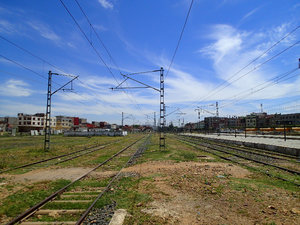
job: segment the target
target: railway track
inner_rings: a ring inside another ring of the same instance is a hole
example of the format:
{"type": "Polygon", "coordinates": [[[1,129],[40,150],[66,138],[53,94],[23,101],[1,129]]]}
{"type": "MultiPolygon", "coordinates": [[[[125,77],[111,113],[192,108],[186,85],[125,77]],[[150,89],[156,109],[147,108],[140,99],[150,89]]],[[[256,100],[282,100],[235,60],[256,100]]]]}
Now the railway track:
{"type": "Polygon", "coordinates": [[[196,140],[200,140],[199,139],[203,142],[217,146],[224,147],[231,149],[235,151],[251,154],[263,157],[264,158],[267,160],[271,159],[276,160],[282,161],[286,161],[298,163],[296,160],[300,158],[293,156],[270,151],[266,150],[248,147],[235,145],[227,144],[210,140],[207,140],[207,139],[195,136],[185,135],[186,136],[189,138],[196,140]]]}
{"type": "Polygon", "coordinates": [[[269,176],[292,183],[297,186],[300,186],[300,184],[298,180],[299,178],[300,172],[298,171],[283,167],[270,163],[261,161],[251,157],[238,154],[232,152],[232,149],[225,146],[220,147],[214,144],[211,144],[200,142],[197,140],[192,140],[183,136],[179,136],[181,137],[176,137],[180,140],[197,148],[201,150],[217,156],[225,160],[234,162],[259,171],[269,176]],[[287,179],[285,178],[269,172],[269,169],[263,170],[258,168],[254,166],[249,166],[249,163],[243,163],[237,160],[233,159],[233,157],[244,160],[261,165],[267,166],[268,167],[272,167],[277,169],[288,173],[293,174],[293,180],[287,179]],[[225,155],[223,154],[227,155],[229,156],[223,156],[225,155]]]}
{"type": "Polygon", "coordinates": [[[2,170],[1,169],[0,174],[12,171],[19,169],[25,168],[41,164],[52,161],[56,160],[58,161],[51,164],[46,165],[43,167],[49,167],[47,166],[55,165],[74,159],[100,150],[105,148],[113,144],[120,142],[122,140],[118,140],[118,141],[111,142],[99,145],[95,145],[90,147],[81,149],[73,152],[60,155],[46,159],[41,160],[31,163],[26,164],[19,166],[2,170]],[[68,158],[67,159],[68,156],[72,156],[68,158]]]}
{"type": "Polygon", "coordinates": [[[16,217],[6,224],[7,225],[17,224],[18,223],[26,225],[60,224],[82,224],[99,199],[108,191],[111,186],[119,177],[121,173],[122,169],[134,161],[138,157],[142,154],[145,149],[145,146],[148,145],[149,137],[147,138],[142,147],[138,149],[122,167],[103,189],[85,189],[85,191],[79,191],[74,187],[77,182],[81,181],[85,178],[91,173],[114,159],[119,156],[134,145],[145,137],[139,138],[141,139],[136,140],[130,144],[102,162],[95,167],[60,189],[55,192],[43,200],[21,214],[16,217]],[[55,217],[60,214],[77,215],[81,217],[77,221],[55,221],[55,217]],[[29,218],[42,216],[44,215],[53,216],[50,222],[32,221],[28,221],[29,218]],[[69,206],[68,209],[52,209],[50,204],[58,205],[62,203],[74,205],[74,208],[69,206]],[[87,206],[85,210],[81,208],[75,206],[79,204],[83,204],[87,206]]]}
{"type": "MultiPolygon", "coordinates": [[[[284,140],[284,136],[283,134],[281,135],[276,135],[278,136],[272,135],[258,135],[248,134],[245,136],[250,137],[261,138],[265,138],[278,139],[284,140]]],[[[299,136],[293,136],[287,135],[286,138],[288,140],[300,140],[299,136]]],[[[220,133],[221,136],[229,136],[234,137],[235,135],[234,133],[230,134],[226,133],[220,133]]],[[[244,136],[244,133],[237,133],[236,135],[237,137],[242,136],[244,136]]],[[[218,136],[220,134],[212,133],[210,134],[218,136]]]]}
{"type": "Polygon", "coordinates": [[[231,143],[232,144],[226,143],[226,144],[222,142],[218,142],[214,140],[210,140],[206,138],[200,136],[188,135],[184,135],[186,136],[196,138],[198,138],[206,142],[210,143],[217,144],[217,143],[221,145],[222,144],[226,146],[230,146],[235,147],[241,149],[249,150],[252,151],[269,155],[273,157],[278,156],[278,157],[293,160],[299,160],[299,156],[295,156],[282,153],[272,151],[268,150],[254,148],[252,147],[242,146],[237,144],[231,143]]]}

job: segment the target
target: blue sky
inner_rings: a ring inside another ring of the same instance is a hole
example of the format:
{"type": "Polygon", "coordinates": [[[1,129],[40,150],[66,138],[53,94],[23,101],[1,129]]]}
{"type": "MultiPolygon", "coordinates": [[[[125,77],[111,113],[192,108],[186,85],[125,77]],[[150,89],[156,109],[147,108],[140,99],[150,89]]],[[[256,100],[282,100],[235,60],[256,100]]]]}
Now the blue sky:
{"type": "MultiPolygon", "coordinates": [[[[121,73],[155,70],[163,67],[167,70],[176,46],[190,4],[189,0],[100,0],[78,1],[111,55],[112,59],[101,44],[74,0],[63,0],[70,11],[97,51],[111,70],[112,74],[107,69],[78,28],[59,0],[46,1],[34,0],[23,1],[15,0],[0,0],[0,116],[16,116],[17,112],[32,113],[45,111],[47,83],[47,74],[49,70],[59,73],[79,75],[79,80],[74,82],[75,93],[59,92],[52,97],[52,115],[64,115],[85,117],[90,121],[107,121],[113,123],[120,123],[122,111],[129,117],[125,122],[129,124],[136,123],[151,123],[153,112],[159,113],[159,93],[149,89],[140,89],[123,92],[109,90],[123,80],[121,73]],[[47,61],[38,59],[12,45],[8,40],[47,61]]],[[[167,114],[178,108],[184,115],[173,114],[167,117],[167,124],[171,121],[176,124],[179,119],[184,117],[185,122],[195,122],[198,116],[194,110],[197,106],[204,106],[207,111],[215,112],[214,107],[210,105],[218,101],[220,116],[246,115],[248,113],[260,111],[260,103],[267,113],[285,113],[300,112],[300,72],[298,68],[300,28],[295,30],[300,24],[300,3],[296,0],[268,0],[264,1],[254,0],[195,0],[179,47],[173,64],[165,81],[167,114]],[[290,32],[294,31],[264,55],[261,54],[290,32]],[[242,70],[247,64],[260,55],[261,57],[242,70]],[[289,75],[283,75],[291,70],[289,75]]],[[[159,88],[159,72],[141,75],[134,75],[138,80],[159,88]]],[[[65,77],[54,77],[53,90],[69,80],[65,77]]],[[[138,86],[132,82],[126,82],[125,86],[138,86]]],[[[211,115],[201,112],[202,117],[211,115]]]]}

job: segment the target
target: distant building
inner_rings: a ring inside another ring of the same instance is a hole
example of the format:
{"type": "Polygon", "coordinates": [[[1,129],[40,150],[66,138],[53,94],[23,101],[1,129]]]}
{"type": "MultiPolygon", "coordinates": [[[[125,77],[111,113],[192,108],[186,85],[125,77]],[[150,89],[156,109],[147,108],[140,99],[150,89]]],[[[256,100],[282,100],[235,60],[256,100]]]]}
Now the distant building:
{"type": "Polygon", "coordinates": [[[74,126],[73,117],[65,116],[56,116],[56,129],[59,130],[69,130],[74,126]]]}
{"type": "Polygon", "coordinates": [[[103,121],[101,121],[100,124],[100,128],[106,129],[109,124],[107,122],[103,121]]]}
{"type": "Polygon", "coordinates": [[[253,114],[248,115],[246,117],[246,121],[245,119],[246,123],[246,127],[249,128],[256,128],[257,124],[257,116],[253,114]]]}
{"type": "Polygon", "coordinates": [[[18,118],[16,117],[0,117],[0,132],[7,131],[11,131],[13,129],[17,129],[18,127],[18,118]]]}
{"type": "Polygon", "coordinates": [[[82,125],[87,124],[87,119],[85,118],[79,118],[79,123],[82,125]]]}
{"type": "Polygon", "coordinates": [[[111,129],[116,130],[118,126],[116,125],[118,124],[111,124],[111,129]]]}
{"type": "Polygon", "coordinates": [[[295,126],[300,126],[300,113],[295,113],[291,114],[275,114],[273,120],[273,124],[276,124],[276,126],[284,125],[295,126]]]}
{"type": "Polygon", "coordinates": [[[99,128],[100,128],[100,122],[92,121],[92,125],[94,125],[94,127],[99,128]]]}
{"type": "Polygon", "coordinates": [[[218,130],[228,128],[228,118],[226,117],[205,117],[204,121],[205,125],[205,129],[210,130],[218,130]]]}
{"type": "MultiPolygon", "coordinates": [[[[27,132],[31,130],[43,130],[45,126],[44,122],[45,120],[45,115],[44,113],[28,114],[18,113],[18,126],[19,132],[27,132]]],[[[50,126],[54,128],[56,127],[56,119],[55,117],[51,117],[50,122],[50,126]]]]}

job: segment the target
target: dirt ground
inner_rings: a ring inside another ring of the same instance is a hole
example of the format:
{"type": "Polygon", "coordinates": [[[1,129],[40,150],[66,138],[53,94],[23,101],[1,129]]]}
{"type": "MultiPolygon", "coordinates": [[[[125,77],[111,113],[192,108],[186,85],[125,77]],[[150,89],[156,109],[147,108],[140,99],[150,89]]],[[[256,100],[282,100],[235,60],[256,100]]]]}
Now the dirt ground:
{"type": "Polygon", "coordinates": [[[143,181],[139,187],[139,191],[145,193],[150,194],[154,200],[141,211],[164,218],[167,224],[180,224],[184,225],[199,224],[295,224],[300,224],[300,210],[299,193],[292,193],[281,189],[269,188],[264,189],[251,184],[249,188],[244,188],[236,189],[231,186],[231,178],[243,178],[247,179],[252,174],[247,170],[237,166],[225,163],[200,163],[190,162],[176,163],[156,162],[154,163],[147,163],[128,168],[127,171],[136,172],[147,177],[152,176],[154,181],[143,181]]]}
{"type": "MultiPolygon", "coordinates": [[[[152,196],[153,201],[146,205],[141,206],[141,211],[145,213],[160,217],[168,224],[192,225],[193,224],[273,224],[300,224],[300,211],[299,192],[292,192],[277,188],[263,187],[251,182],[248,186],[239,185],[239,179],[251,179],[251,172],[238,166],[227,163],[213,162],[183,162],[177,163],[163,161],[165,162],[149,162],[137,165],[124,169],[123,173],[136,173],[143,177],[152,178],[141,181],[138,191],[152,196]]],[[[91,169],[89,168],[62,168],[58,169],[42,169],[36,170],[20,175],[10,175],[6,177],[9,183],[31,183],[44,180],[54,180],[62,178],[73,180],[91,169]]],[[[106,177],[111,176],[116,173],[112,171],[105,172],[92,172],[91,177],[106,177]]],[[[1,197],[5,197],[6,194],[2,192],[1,197]]]]}

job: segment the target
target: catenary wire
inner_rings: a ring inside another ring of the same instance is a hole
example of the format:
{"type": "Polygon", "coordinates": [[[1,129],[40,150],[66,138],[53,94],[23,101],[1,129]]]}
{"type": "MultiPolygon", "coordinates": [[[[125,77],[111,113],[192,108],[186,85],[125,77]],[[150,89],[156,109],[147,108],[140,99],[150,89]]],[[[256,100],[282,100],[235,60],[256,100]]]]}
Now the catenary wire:
{"type": "Polygon", "coordinates": [[[165,76],[165,80],[167,77],[169,72],[172,65],[173,65],[174,59],[176,55],[178,49],[183,35],[188,19],[193,5],[194,0],[191,0],[190,6],[188,12],[183,26],[178,40],[175,50],[170,63],[166,74],[165,76]]]}
{"type": "MultiPolygon", "coordinates": [[[[105,66],[109,72],[115,80],[118,85],[119,83],[119,82],[112,71],[111,70],[108,66],[104,60],[101,56],[100,54],[91,41],[87,36],[86,34],[81,27],[75,18],[67,7],[62,0],[59,0],[63,6],[74,22],[78,28],[90,45],[100,59],[101,61],[105,66]]],[[[131,101],[133,101],[131,97],[129,97],[128,93],[124,91],[124,92],[128,97],[131,101]]],[[[141,107],[135,103],[138,107],[138,108],[141,112],[141,107]]]]}
{"type": "Polygon", "coordinates": [[[249,66],[255,62],[263,56],[269,52],[281,42],[284,40],[300,28],[300,25],[297,26],[286,34],[279,40],[261,54],[260,55],[256,57],[247,64],[240,69],[236,72],[227,80],[226,80],[220,84],[212,91],[205,96],[195,101],[187,106],[181,107],[181,109],[186,108],[192,105],[197,104],[202,101],[203,101],[212,95],[215,94],[216,91],[220,91],[217,89],[221,87],[227,82],[249,66]]]}

